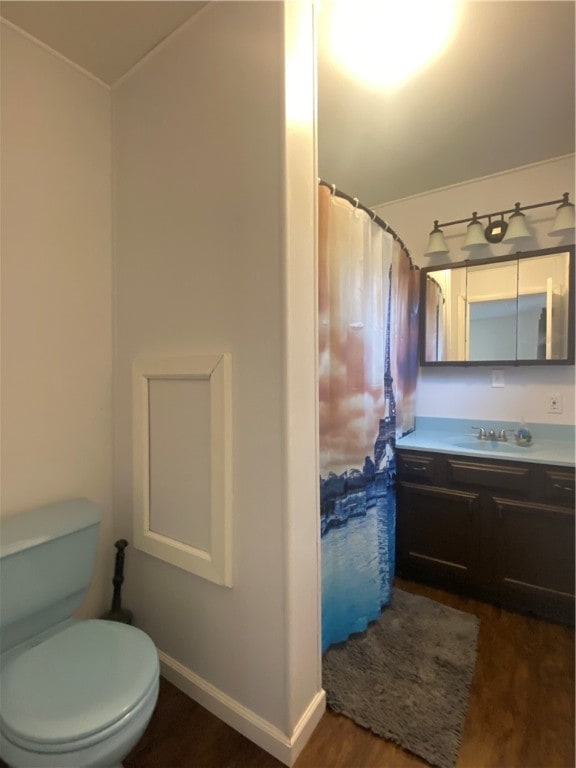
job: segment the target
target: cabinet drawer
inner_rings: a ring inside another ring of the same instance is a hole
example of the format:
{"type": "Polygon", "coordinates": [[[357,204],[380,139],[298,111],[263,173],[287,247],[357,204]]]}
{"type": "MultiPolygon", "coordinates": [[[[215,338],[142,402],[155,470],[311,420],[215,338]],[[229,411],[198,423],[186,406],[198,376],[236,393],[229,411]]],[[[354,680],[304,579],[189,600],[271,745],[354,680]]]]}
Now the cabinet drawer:
{"type": "Polygon", "coordinates": [[[563,500],[570,503],[574,503],[575,491],[575,478],[573,470],[545,470],[545,486],[546,496],[559,501],[563,500]]]}
{"type": "Polygon", "coordinates": [[[492,465],[448,459],[447,462],[449,479],[455,484],[461,485],[492,488],[519,492],[523,495],[528,495],[530,491],[531,470],[526,467],[513,467],[492,465]]]}
{"type": "Polygon", "coordinates": [[[424,456],[417,454],[410,455],[402,454],[398,454],[398,474],[403,478],[415,481],[419,480],[430,482],[434,481],[434,459],[429,456],[424,456]]]}

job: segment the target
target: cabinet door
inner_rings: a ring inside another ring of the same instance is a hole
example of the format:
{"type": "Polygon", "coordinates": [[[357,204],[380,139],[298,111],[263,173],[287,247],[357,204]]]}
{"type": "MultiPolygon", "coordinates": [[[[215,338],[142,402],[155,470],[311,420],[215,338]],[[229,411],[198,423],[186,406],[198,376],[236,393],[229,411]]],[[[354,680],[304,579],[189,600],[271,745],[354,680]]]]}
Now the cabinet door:
{"type": "Polygon", "coordinates": [[[545,495],[555,503],[564,503],[570,506],[574,507],[575,489],[575,474],[574,469],[569,468],[563,469],[553,469],[549,468],[544,470],[545,486],[545,495]]]}
{"type": "Polygon", "coordinates": [[[397,571],[399,575],[457,591],[467,591],[477,580],[478,494],[400,481],[398,485],[397,530],[397,571]]]}
{"type": "Polygon", "coordinates": [[[574,512],[572,508],[498,498],[493,498],[496,514],[496,573],[498,581],[499,600],[503,606],[534,612],[538,615],[574,624],[574,533],[574,512]]]}

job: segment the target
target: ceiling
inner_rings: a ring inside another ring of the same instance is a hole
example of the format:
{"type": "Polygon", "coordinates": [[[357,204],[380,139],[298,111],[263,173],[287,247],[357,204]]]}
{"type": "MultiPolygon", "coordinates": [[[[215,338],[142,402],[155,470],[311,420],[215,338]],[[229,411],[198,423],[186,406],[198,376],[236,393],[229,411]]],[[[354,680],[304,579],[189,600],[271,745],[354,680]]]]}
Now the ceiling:
{"type": "Polygon", "coordinates": [[[204,6],[206,2],[126,0],[122,1],[91,0],[87,2],[76,0],[52,2],[52,0],[28,1],[0,0],[0,15],[60,53],[107,84],[112,85],[128,71],[153,48],[204,6]]]}
{"type": "MultiPolygon", "coordinates": [[[[442,56],[393,92],[378,92],[360,86],[335,66],[328,55],[326,11],[319,13],[318,110],[319,176],[370,206],[519,166],[574,152],[575,130],[575,3],[570,0],[470,0],[464,2],[457,37],[442,56]]],[[[207,3],[178,1],[70,2],[1,0],[1,15],[111,86],[160,42],[207,3]]],[[[382,43],[400,31],[382,29],[382,43]]]]}
{"type": "MultiPolygon", "coordinates": [[[[464,2],[459,29],[451,46],[430,65],[392,94],[379,93],[358,86],[336,71],[326,54],[326,19],[320,17],[319,92],[319,175],[369,206],[574,152],[575,122],[575,3],[562,0],[479,0],[464,2]]],[[[383,46],[387,35],[395,30],[382,30],[383,46]]]]}

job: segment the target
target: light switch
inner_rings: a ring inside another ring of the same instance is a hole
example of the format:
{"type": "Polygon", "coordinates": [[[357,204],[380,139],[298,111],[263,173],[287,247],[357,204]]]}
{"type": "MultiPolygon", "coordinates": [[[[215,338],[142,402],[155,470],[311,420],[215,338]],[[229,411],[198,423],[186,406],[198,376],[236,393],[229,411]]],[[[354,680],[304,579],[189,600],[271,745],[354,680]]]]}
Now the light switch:
{"type": "Polygon", "coordinates": [[[505,386],[504,371],[503,369],[492,369],[492,381],[491,386],[501,388],[505,386]]]}

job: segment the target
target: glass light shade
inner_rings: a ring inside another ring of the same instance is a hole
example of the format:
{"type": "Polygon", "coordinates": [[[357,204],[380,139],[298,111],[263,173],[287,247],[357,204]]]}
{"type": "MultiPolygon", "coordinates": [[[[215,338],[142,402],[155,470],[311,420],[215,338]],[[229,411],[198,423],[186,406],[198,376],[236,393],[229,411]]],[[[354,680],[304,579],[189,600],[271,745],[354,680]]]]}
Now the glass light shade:
{"type": "Polygon", "coordinates": [[[479,220],[475,219],[467,226],[467,232],[465,241],[462,248],[467,249],[472,249],[479,246],[487,245],[487,241],[485,237],[483,226],[479,220]]]}
{"type": "Polygon", "coordinates": [[[447,253],[450,252],[446,244],[442,231],[438,227],[435,221],[435,226],[430,235],[427,248],[425,255],[431,255],[447,253]]]}
{"type": "Polygon", "coordinates": [[[575,208],[574,204],[570,203],[565,195],[564,201],[557,209],[556,215],[553,227],[549,234],[552,235],[562,235],[573,231],[575,227],[575,208]]]}
{"type": "Polygon", "coordinates": [[[502,242],[512,242],[532,237],[531,234],[527,227],[525,215],[518,210],[509,218],[508,228],[502,242]]]}

